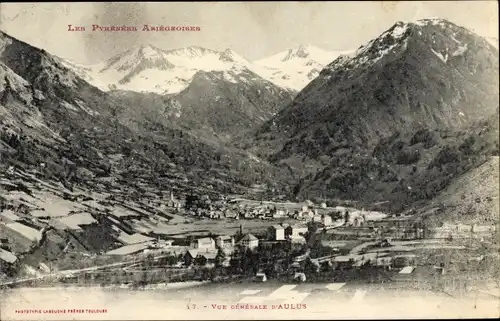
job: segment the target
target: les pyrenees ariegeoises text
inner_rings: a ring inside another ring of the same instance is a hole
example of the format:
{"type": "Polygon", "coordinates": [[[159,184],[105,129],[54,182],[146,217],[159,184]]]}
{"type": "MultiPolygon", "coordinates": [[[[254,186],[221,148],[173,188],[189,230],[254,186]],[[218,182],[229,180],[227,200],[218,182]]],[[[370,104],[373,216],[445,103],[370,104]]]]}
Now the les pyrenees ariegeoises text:
{"type": "Polygon", "coordinates": [[[69,24],[68,27],[68,31],[85,31],[90,30],[94,32],[111,32],[120,31],[124,32],[151,31],[201,31],[201,26],[196,26],[162,25],[151,25],[145,24],[141,26],[124,26],[126,25],[118,26],[103,26],[95,24],[92,24],[92,27],[90,28],[83,26],[77,26],[69,24]]]}

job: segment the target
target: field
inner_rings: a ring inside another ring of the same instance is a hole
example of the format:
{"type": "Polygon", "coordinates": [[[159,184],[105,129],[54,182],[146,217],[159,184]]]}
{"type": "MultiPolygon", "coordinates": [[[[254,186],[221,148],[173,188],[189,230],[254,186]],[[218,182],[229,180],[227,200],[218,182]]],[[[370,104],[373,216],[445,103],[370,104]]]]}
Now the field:
{"type": "Polygon", "coordinates": [[[263,232],[268,228],[273,225],[281,223],[286,223],[293,224],[298,222],[292,219],[281,219],[267,220],[253,219],[249,220],[245,219],[237,220],[232,219],[224,220],[200,219],[190,219],[188,223],[181,223],[164,226],[161,230],[162,233],[175,237],[183,237],[189,235],[198,236],[212,234],[218,235],[235,234],[239,229],[241,227],[244,233],[259,233],[263,232]]]}

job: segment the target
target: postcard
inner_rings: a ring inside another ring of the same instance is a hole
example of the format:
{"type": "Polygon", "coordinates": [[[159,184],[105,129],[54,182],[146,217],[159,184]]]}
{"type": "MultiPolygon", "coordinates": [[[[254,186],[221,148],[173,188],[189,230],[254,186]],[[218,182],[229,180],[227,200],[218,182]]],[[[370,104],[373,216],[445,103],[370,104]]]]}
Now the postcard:
{"type": "Polygon", "coordinates": [[[71,320],[332,319],[499,318],[500,291],[499,178],[499,88],[498,3],[491,1],[446,1],[216,2],[94,3],[1,3],[0,8],[0,320],[71,320]]]}

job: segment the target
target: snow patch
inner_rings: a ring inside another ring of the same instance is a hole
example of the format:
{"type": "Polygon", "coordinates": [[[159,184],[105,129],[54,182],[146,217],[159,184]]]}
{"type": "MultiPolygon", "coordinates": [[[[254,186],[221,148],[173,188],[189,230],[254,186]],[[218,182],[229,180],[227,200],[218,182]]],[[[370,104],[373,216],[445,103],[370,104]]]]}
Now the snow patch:
{"type": "Polygon", "coordinates": [[[448,58],[448,54],[447,53],[444,55],[438,52],[437,52],[431,48],[431,51],[441,60],[445,63],[447,63],[448,58]]]}
{"type": "Polygon", "coordinates": [[[404,34],[408,29],[408,25],[407,24],[403,24],[395,27],[392,32],[392,36],[397,39],[402,37],[404,34]]]}
{"type": "Polygon", "coordinates": [[[230,73],[228,72],[223,72],[223,78],[227,81],[228,81],[232,83],[238,83],[237,79],[230,73]]]}
{"type": "Polygon", "coordinates": [[[453,52],[452,56],[454,57],[463,55],[468,49],[468,45],[466,44],[462,45],[464,46],[459,46],[457,50],[454,51],[456,52],[453,52]]]}

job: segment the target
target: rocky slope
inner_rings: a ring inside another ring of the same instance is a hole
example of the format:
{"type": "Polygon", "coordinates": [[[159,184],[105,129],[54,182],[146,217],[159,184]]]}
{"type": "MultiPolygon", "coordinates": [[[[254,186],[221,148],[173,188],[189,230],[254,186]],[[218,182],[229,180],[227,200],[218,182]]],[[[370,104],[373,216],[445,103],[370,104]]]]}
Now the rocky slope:
{"type": "Polygon", "coordinates": [[[259,162],[236,150],[222,146],[207,145],[185,131],[171,127],[153,118],[142,126],[134,126],[118,117],[123,109],[131,109],[108,94],[90,85],[65,66],[56,58],[44,51],[31,46],[2,33],[0,37],[0,82],[1,86],[0,99],[0,127],[2,166],[13,165],[22,168],[39,168],[43,175],[56,178],[68,185],[92,183],[98,177],[112,177],[130,178],[129,184],[135,185],[139,179],[150,185],[176,187],[186,186],[185,180],[189,181],[195,179],[200,182],[197,187],[227,191],[255,183],[259,175],[269,176],[273,172],[265,162],[259,162]],[[237,171],[248,172],[248,176],[236,175],[237,171]],[[224,177],[224,184],[218,181],[224,177]],[[248,183],[242,182],[248,178],[248,183]]]}
{"type": "Polygon", "coordinates": [[[109,93],[125,104],[135,101],[139,101],[143,103],[137,104],[133,113],[136,120],[140,118],[140,114],[148,113],[156,114],[158,118],[173,126],[178,126],[192,132],[198,132],[224,140],[229,139],[233,136],[257,128],[272,117],[282,108],[292,101],[292,94],[287,91],[260,77],[246,68],[235,67],[226,71],[196,72],[187,87],[179,93],[168,95],[162,95],[130,92],[114,91],[109,93]]]}

